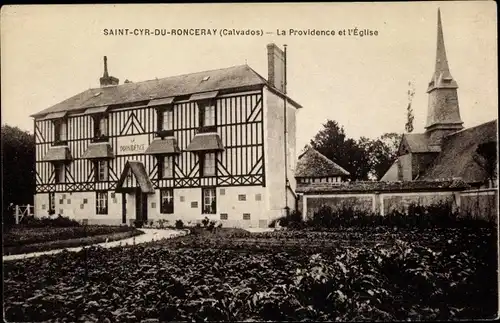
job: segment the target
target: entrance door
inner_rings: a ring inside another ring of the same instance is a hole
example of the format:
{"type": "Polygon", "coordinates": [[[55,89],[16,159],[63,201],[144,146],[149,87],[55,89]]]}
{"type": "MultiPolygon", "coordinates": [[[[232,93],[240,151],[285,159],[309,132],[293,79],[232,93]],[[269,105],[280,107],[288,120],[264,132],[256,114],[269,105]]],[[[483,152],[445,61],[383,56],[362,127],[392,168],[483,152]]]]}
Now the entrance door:
{"type": "Polygon", "coordinates": [[[127,205],[126,193],[122,193],[122,224],[126,224],[126,203],[127,205]]]}
{"type": "Polygon", "coordinates": [[[147,194],[142,193],[140,190],[137,190],[135,195],[136,197],[136,219],[138,220],[142,220],[143,222],[147,221],[148,217],[147,210],[147,194]]]}

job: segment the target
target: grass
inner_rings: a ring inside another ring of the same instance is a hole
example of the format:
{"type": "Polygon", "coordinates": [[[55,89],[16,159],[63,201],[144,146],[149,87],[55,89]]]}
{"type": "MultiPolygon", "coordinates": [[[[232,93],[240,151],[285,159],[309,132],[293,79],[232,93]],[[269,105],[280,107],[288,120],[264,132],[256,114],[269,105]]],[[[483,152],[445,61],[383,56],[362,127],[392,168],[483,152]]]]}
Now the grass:
{"type": "Polygon", "coordinates": [[[133,227],[119,226],[80,226],[78,227],[54,228],[55,227],[35,228],[29,228],[17,227],[4,234],[3,241],[3,255],[10,255],[45,251],[83,246],[105,242],[109,242],[128,238],[142,234],[143,232],[133,227]]]}

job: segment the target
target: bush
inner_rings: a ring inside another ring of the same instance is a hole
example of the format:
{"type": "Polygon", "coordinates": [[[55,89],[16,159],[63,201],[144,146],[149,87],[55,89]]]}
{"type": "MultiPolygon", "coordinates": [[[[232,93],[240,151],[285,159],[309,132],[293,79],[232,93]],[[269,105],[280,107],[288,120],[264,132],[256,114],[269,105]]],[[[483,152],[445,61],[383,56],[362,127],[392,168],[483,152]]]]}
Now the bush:
{"type": "Polygon", "coordinates": [[[208,225],[207,228],[209,231],[213,231],[214,227],[215,229],[216,221],[212,220],[208,225]]]}
{"type": "Polygon", "coordinates": [[[271,227],[275,227],[277,222],[280,226],[286,227],[292,229],[299,229],[305,227],[305,224],[303,220],[301,212],[295,210],[290,213],[289,213],[285,216],[284,216],[272,221],[269,226],[271,227]]]}
{"type": "Polygon", "coordinates": [[[32,216],[27,216],[23,217],[20,223],[21,226],[29,228],[46,227],[76,227],[81,225],[77,221],[63,216],[59,215],[55,218],[51,218],[45,217],[39,218],[32,216]]]}
{"type": "Polygon", "coordinates": [[[135,220],[134,222],[134,226],[137,228],[142,228],[144,223],[142,220],[135,220]]]}
{"type": "Polygon", "coordinates": [[[205,217],[202,221],[203,226],[206,227],[207,227],[210,221],[208,217],[205,217]]]}
{"type": "Polygon", "coordinates": [[[178,229],[182,229],[184,228],[184,224],[182,220],[178,219],[180,220],[176,220],[175,223],[175,228],[178,229]]]}
{"type": "Polygon", "coordinates": [[[330,206],[324,205],[310,218],[306,221],[306,226],[318,229],[322,228],[326,229],[356,227],[368,227],[383,226],[401,228],[439,228],[481,226],[485,225],[485,221],[457,217],[457,213],[455,212],[450,204],[440,202],[436,204],[425,206],[417,204],[410,204],[406,210],[400,209],[393,210],[389,213],[383,216],[368,211],[358,210],[352,207],[344,207],[333,210],[330,206]]]}

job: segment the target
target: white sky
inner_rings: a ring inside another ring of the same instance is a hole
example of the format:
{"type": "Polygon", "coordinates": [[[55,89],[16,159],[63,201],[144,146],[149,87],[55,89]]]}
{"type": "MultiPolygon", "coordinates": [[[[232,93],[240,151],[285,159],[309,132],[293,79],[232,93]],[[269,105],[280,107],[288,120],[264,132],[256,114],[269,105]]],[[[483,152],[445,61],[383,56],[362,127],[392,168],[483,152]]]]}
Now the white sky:
{"type": "Polygon", "coordinates": [[[356,138],[363,136],[374,138],[386,132],[403,132],[406,119],[408,81],[414,81],[416,93],[413,101],[415,132],[423,131],[427,109],[426,89],[434,70],[436,41],[437,7],[441,8],[445,42],[451,73],[458,83],[460,111],[465,126],[469,127],[498,118],[496,2],[448,2],[304,4],[223,4],[128,5],[3,6],[1,20],[1,47],[2,123],[32,131],[33,122],[29,115],[44,109],[91,87],[98,87],[102,69],[102,57],[107,54],[110,75],[118,77],[121,83],[128,79],[134,82],[237,65],[246,63],[267,78],[266,44],[288,45],[288,94],[304,106],[297,118],[297,147],[298,151],[315,135],[327,119],[334,119],[344,126],[348,136],[356,138]],[[228,37],[210,36],[156,37],[104,36],[103,28],[242,28],[260,29],[273,35],[228,37]],[[310,36],[276,36],[276,29],[346,29],[355,28],[378,30],[377,37],[310,36]]]}

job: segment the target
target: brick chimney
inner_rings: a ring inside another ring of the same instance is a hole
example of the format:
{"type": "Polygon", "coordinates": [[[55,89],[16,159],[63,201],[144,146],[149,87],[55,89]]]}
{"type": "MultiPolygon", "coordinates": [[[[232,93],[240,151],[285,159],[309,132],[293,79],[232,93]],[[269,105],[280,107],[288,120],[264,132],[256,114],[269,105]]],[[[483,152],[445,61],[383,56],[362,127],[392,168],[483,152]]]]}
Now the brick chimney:
{"type": "Polygon", "coordinates": [[[107,58],[108,57],[104,56],[104,71],[103,75],[100,79],[100,84],[101,88],[104,87],[115,86],[119,84],[119,79],[112,76],[109,76],[108,72],[107,63],[107,58]]]}
{"type": "Polygon", "coordinates": [[[273,43],[267,45],[268,63],[268,82],[275,88],[284,93],[285,87],[284,81],[285,65],[285,57],[284,53],[278,46],[273,43]]]}

